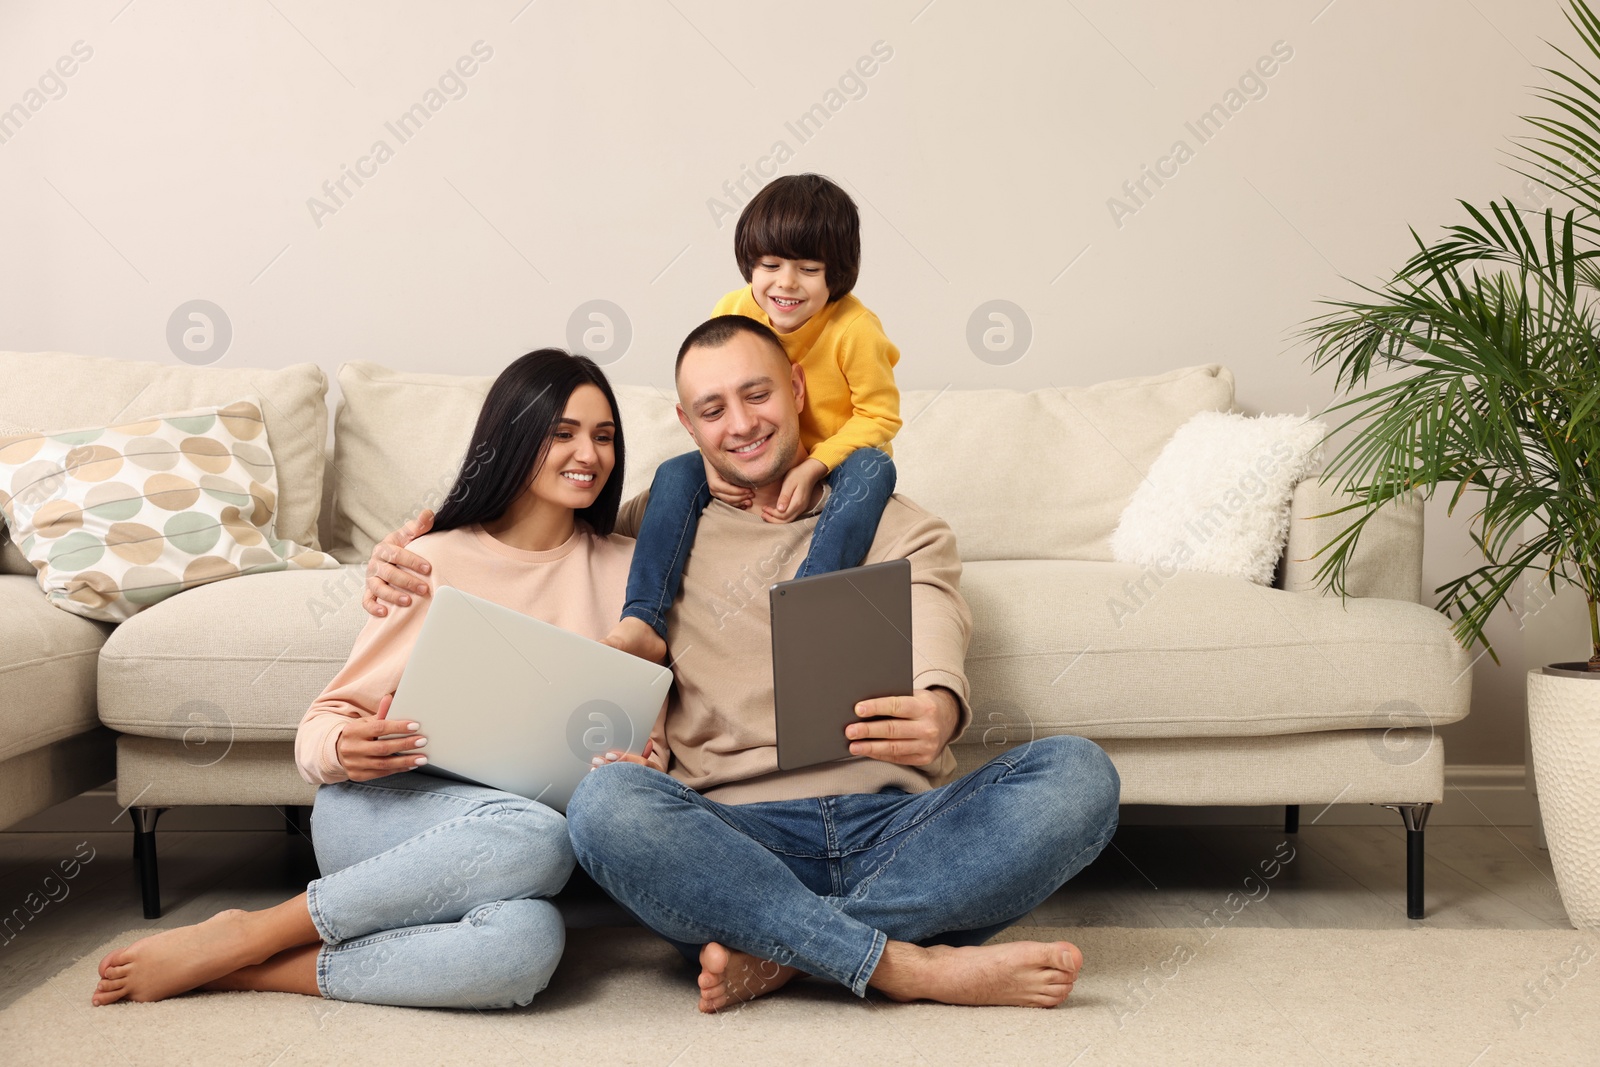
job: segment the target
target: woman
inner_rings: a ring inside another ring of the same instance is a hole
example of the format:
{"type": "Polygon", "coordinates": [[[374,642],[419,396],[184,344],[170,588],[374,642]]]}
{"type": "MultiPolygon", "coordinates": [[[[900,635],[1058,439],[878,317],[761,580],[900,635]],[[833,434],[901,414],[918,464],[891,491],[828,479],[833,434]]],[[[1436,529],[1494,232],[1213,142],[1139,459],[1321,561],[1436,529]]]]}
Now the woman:
{"type": "MultiPolygon", "coordinates": [[[[564,922],[548,898],[561,889],[575,864],[563,817],[549,808],[503,791],[408,772],[427,763],[425,731],[417,721],[387,721],[387,709],[431,601],[422,599],[367,622],[345,665],[307,712],[296,735],[296,761],[304,778],[319,785],[312,817],[320,876],[301,895],[263,912],[225,911],[204,922],[143,939],[102,959],[93,1004],[156,1000],[194,989],[279,991],[390,1005],[481,1008],[526,1005],[546,985],[564,947],[564,922]]],[[[433,579],[597,639],[605,635],[620,611],[634,542],[613,534],[623,480],[624,443],[614,395],[601,370],[589,359],[546,348],[520,357],[497,378],[484,402],[461,473],[431,532],[409,546],[430,561],[433,579]]]]}

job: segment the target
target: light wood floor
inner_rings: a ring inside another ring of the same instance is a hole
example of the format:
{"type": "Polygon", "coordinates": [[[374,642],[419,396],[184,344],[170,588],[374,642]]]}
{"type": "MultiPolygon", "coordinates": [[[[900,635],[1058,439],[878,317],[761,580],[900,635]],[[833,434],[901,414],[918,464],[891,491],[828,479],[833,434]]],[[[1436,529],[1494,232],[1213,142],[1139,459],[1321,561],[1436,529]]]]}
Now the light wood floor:
{"type": "MultiPolygon", "coordinates": [[[[1294,836],[1277,827],[1125,826],[1097,861],[1030,915],[1034,925],[1064,926],[1199,927],[1208,917],[1228,925],[1344,929],[1403,929],[1413,924],[1404,917],[1404,836],[1397,819],[1394,826],[1305,826],[1294,836]],[[1271,860],[1293,856],[1274,869],[1271,860]]],[[[56,896],[23,925],[0,935],[0,1008],[111,937],[133,928],[160,929],[199,921],[227,907],[262,908],[297,893],[317,873],[308,839],[278,831],[225,832],[163,831],[158,834],[164,915],[153,923],[143,921],[131,855],[131,835],[127,831],[85,834],[0,832],[0,919],[52,892],[56,896]],[[71,882],[46,881],[63,860],[90,855],[71,882]]],[[[1537,849],[1530,827],[1440,826],[1427,831],[1426,925],[1452,928],[1569,929],[1556,890],[1547,852],[1537,849]]],[[[561,900],[573,926],[620,925],[628,920],[590,883],[571,887],[561,900]]]]}

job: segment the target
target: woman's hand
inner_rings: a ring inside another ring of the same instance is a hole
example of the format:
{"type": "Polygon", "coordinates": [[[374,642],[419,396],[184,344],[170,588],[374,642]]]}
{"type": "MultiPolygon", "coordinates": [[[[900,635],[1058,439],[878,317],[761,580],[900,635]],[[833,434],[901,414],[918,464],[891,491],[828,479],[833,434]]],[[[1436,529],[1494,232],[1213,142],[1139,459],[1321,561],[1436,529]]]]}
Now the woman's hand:
{"type": "Polygon", "coordinates": [[[653,742],[648,742],[643,755],[613,749],[592,758],[590,771],[619,762],[640,764],[665,773],[667,769],[665,753],[653,753],[653,742]]]}
{"type": "Polygon", "coordinates": [[[375,546],[368,563],[366,585],[362,600],[363,607],[369,614],[380,617],[387,614],[385,603],[403,606],[411,604],[410,594],[430,596],[429,584],[420,577],[431,572],[431,565],[420,556],[406,549],[405,545],[430,530],[435,516],[431,509],[424,509],[417,517],[390,534],[375,546]]]}
{"type": "Polygon", "coordinates": [[[735,507],[747,510],[753,502],[753,490],[748,487],[737,485],[726,480],[720,474],[709,462],[705,462],[705,470],[710,491],[714,498],[735,507]]]}
{"type": "Polygon", "coordinates": [[[380,699],[376,717],[349,721],[341,728],[336,747],[338,760],[351,781],[365,781],[412,769],[427,764],[427,757],[419,751],[426,743],[426,737],[419,736],[420,724],[414,721],[388,721],[387,714],[394,695],[388,693],[380,699]],[[391,734],[406,735],[388,740],[378,739],[391,734]]]}
{"type": "Polygon", "coordinates": [[[776,507],[763,507],[763,518],[770,523],[789,523],[808,510],[816,485],[829,473],[822,462],[808,458],[788,472],[783,481],[776,507]]]}

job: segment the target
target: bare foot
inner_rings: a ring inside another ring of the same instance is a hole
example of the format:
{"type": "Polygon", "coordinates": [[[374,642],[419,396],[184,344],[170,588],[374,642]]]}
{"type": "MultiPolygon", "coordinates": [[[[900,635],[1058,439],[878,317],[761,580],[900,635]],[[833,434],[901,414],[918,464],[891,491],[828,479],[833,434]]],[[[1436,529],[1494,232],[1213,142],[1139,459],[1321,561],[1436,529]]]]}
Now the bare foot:
{"type": "Polygon", "coordinates": [[[667,654],[667,644],[654,629],[642,620],[629,616],[619,621],[601,643],[658,664],[665,662],[667,654]]]}
{"type": "Polygon", "coordinates": [[[96,1007],[124,999],[140,1002],[155,1001],[183,993],[243,967],[261,962],[260,939],[247,911],[228,909],[201,923],[158,933],[105,955],[98,967],[100,978],[91,1001],[96,1007]]]}
{"type": "Polygon", "coordinates": [[[279,952],[261,964],[246,966],[196,987],[202,991],[260,991],[296,993],[313,996],[321,996],[316,976],[320,945],[302,945],[279,952]]]}
{"type": "Polygon", "coordinates": [[[702,971],[698,979],[700,990],[699,1011],[712,1014],[732,1004],[741,1003],[774,992],[802,973],[794,967],[785,966],[725,947],[715,942],[704,945],[700,955],[702,971]]]}
{"type": "Polygon", "coordinates": [[[870,983],[892,999],[903,1001],[926,999],[948,1004],[1053,1007],[1067,999],[1083,965],[1082,953],[1071,943],[1014,942],[976,947],[937,946],[922,948],[902,942],[889,942],[870,983]]]}

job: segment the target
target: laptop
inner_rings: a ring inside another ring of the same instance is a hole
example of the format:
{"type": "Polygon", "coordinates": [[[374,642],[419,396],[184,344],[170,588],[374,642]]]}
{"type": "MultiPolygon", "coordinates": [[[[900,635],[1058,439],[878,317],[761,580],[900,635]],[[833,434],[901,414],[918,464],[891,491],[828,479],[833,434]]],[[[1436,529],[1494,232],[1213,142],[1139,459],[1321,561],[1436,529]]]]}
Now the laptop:
{"type": "Polygon", "coordinates": [[[388,718],[420,721],[429,763],[411,773],[427,773],[508,791],[563,811],[594,757],[612,749],[641,753],[673,683],[670,670],[506,607],[444,585],[437,590],[397,689],[388,718]]]}
{"type": "Polygon", "coordinates": [[[778,769],[791,770],[851,757],[844,728],[860,720],[853,709],[857,702],[875,697],[911,694],[913,680],[910,563],[902,559],[779,583],[769,589],[772,627],[774,696],[778,769]]]}

